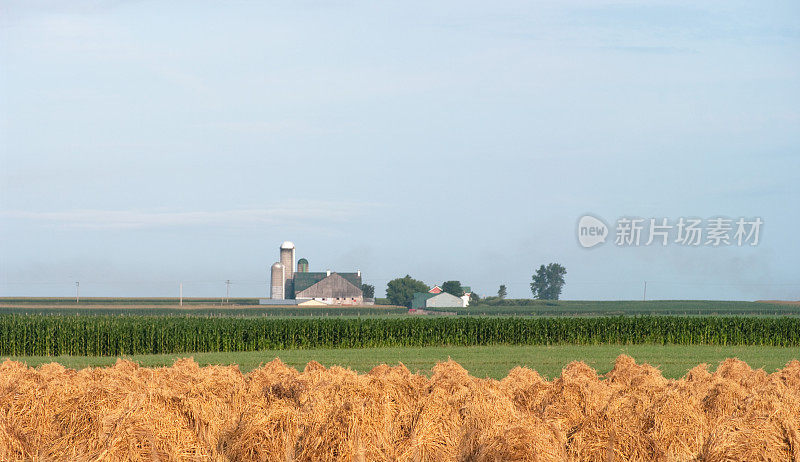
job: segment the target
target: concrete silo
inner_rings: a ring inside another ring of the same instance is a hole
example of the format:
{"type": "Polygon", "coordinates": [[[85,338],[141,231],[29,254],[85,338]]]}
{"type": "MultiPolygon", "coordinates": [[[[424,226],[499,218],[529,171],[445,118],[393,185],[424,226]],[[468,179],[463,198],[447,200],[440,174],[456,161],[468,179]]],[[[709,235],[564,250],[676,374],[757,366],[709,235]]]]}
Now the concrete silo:
{"type": "Polygon", "coordinates": [[[289,241],[284,241],[280,247],[280,262],[284,267],[284,298],[289,299],[294,299],[294,279],[295,251],[295,245],[289,241]]]}
{"type": "Polygon", "coordinates": [[[284,266],[285,270],[285,277],[287,281],[293,279],[295,256],[295,246],[292,242],[288,241],[284,241],[281,245],[280,250],[280,263],[284,266]]]}
{"type": "Polygon", "coordinates": [[[278,261],[271,266],[271,281],[270,285],[271,289],[270,296],[271,299],[285,299],[285,284],[286,280],[285,275],[285,268],[283,264],[278,261]]]}

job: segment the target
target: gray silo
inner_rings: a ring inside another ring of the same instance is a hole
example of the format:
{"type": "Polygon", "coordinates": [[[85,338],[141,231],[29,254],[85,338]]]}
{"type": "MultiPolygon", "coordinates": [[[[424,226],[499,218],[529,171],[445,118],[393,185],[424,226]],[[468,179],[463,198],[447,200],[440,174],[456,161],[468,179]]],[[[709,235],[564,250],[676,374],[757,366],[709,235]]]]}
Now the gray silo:
{"type": "Polygon", "coordinates": [[[280,248],[280,263],[284,265],[285,271],[285,279],[289,280],[293,279],[294,270],[295,254],[295,246],[292,242],[288,241],[284,241],[280,248]]]}
{"type": "Polygon", "coordinates": [[[283,298],[288,299],[294,299],[294,282],[295,246],[291,241],[284,241],[280,247],[280,261],[284,268],[284,285],[283,298]]]}
{"type": "Polygon", "coordinates": [[[271,281],[270,288],[271,286],[270,299],[285,299],[285,294],[284,290],[285,284],[285,268],[283,264],[278,261],[271,266],[271,281]]]}

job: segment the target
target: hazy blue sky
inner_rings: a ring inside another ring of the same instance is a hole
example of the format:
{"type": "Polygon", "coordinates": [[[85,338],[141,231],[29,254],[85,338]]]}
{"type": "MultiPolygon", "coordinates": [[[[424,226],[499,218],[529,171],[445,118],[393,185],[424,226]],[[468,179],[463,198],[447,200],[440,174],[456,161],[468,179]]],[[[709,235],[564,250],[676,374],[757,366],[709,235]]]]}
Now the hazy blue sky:
{"type": "Polygon", "coordinates": [[[71,295],[79,279],[83,295],[176,296],[180,280],[186,296],[220,296],[229,278],[233,297],[267,295],[267,273],[282,240],[292,240],[314,270],[361,271],[381,294],[388,280],[408,273],[431,284],[457,278],[484,296],[506,283],[511,297],[528,297],[530,275],[539,264],[558,261],[568,268],[564,299],[625,299],[641,297],[644,279],[651,298],[800,299],[800,1],[647,2],[466,2],[453,2],[102,2],[98,1],[0,2],[0,295],[71,295]],[[764,222],[758,247],[618,247],[610,241],[589,250],[578,246],[577,220],[588,212],[612,225],[618,217],[760,217],[764,222]]]}

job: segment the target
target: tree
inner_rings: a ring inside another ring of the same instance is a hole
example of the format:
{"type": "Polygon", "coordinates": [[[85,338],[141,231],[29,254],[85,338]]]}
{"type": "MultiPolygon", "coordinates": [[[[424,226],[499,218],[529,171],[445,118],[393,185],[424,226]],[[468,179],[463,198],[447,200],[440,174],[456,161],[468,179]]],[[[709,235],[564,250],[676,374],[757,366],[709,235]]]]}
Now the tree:
{"type": "Polygon", "coordinates": [[[471,291],[469,303],[471,304],[480,302],[481,300],[480,296],[476,293],[471,291]]]}
{"type": "Polygon", "coordinates": [[[455,296],[460,297],[464,295],[464,291],[460,282],[461,281],[445,281],[441,287],[443,291],[451,294],[455,296]]]}
{"type": "Polygon", "coordinates": [[[366,298],[373,299],[374,297],[375,287],[372,285],[364,283],[361,287],[363,293],[363,297],[366,298]]]}
{"type": "Polygon", "coordinates": [[[387,285],[387,297],[391,304],[402,306],[410,306],[414,292],[427,292],[431,289],[424,282],[411,278],[409,274],[404,277],[391,280],[387,285]]]}
{"type": "Polygon", "coordinates": [[[533,282],[530,285],[532,293],[536,299],[551,300],[558,300],[565,282],[564,277],[566,273],[566,269],[561,265],[557,263],[551,263],[546,266],[542,265],[532,277],[533,282]]]}
{"type": "Polygon", "coordinates": [[[507,297],[507,292],[506,285],[500,285],[499,289],[497,293],[499,295],[497,295],[499,299],[505,299],[506,295],[507,297]]]}

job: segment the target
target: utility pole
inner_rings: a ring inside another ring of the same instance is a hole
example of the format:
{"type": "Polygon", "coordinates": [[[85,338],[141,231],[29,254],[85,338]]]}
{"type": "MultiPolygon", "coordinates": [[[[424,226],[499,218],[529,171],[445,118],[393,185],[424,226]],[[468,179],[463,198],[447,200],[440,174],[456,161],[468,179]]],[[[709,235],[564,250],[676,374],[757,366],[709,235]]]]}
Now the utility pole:
{"type": "Polygon", "coordinates": [[[183,302],[182,287],[182,281],[179,285],[179,299],[180,297],[179,305],[182,306],[183,306],[183,302]]]}
{"type": "Polygon", "coordinates": [[[226,280],[226,302],[230,303],[229,302],[229,294],[230,284],[231,284],[230,280],[226,280]]]}
{"type": "Polygon", "coordinates": [[[80,295],[79,290],[80,283],[76,281],[75,283],[76,285],[76,304],[79,303],[79,299],[80,295]]]}
{"type": "Polygon", "coordinates": [[[644,286],[643,301],[646,301],[646,293],[647,285],[647,281],[644,281],[644,286]]]}

